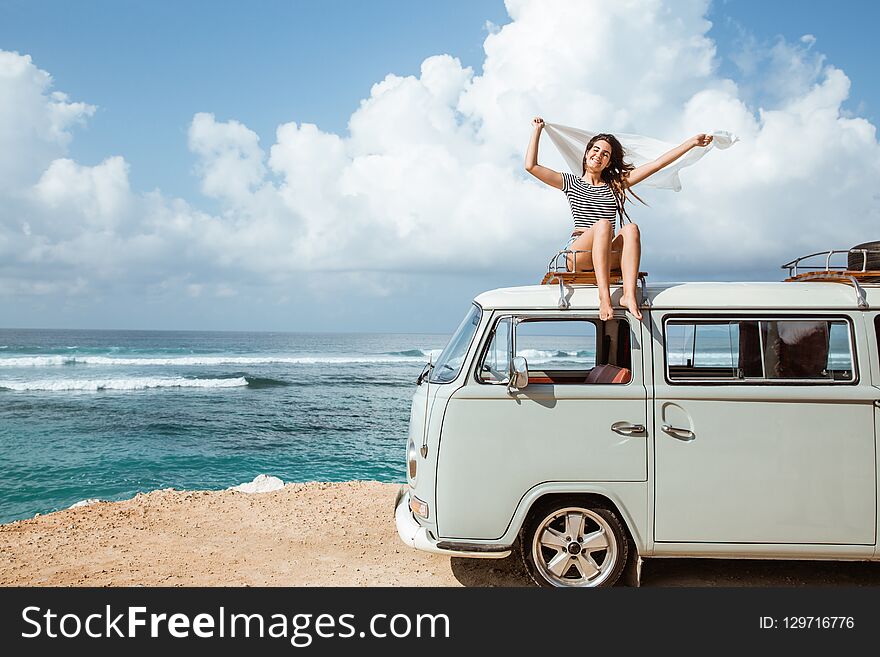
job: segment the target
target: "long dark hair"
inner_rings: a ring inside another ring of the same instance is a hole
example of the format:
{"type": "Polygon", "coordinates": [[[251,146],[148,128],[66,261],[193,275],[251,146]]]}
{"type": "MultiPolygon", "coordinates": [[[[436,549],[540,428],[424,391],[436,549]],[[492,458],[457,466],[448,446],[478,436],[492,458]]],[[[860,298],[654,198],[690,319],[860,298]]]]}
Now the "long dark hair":
{"type": "Polygon", "coordinates": [[[603,140],[611,144],[611,152],[609,164],[601,171],[601,178],[611,189],[616,200],[622,226],[624,217],[631,222],[625,207],[628,194],[643,204],[648,205],[626,185],[626,176],[635,168],[633,164],[624,161],[624,150],[618,139],[613,134],[600,133],[590,139],[585,150],[582,166],[582,177],[586,172],[586,165],[589,152],[597,141],[603,140]]]}

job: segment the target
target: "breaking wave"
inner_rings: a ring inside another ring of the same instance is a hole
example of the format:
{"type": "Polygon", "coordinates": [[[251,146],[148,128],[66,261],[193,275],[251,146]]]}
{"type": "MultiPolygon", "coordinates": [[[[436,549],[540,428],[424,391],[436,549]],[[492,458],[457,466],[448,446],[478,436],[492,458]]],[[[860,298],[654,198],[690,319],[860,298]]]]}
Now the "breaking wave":
{"type": "Polygon", "coordinates": [[[203,356],[160,358],[124,358],[100,356],[65,356],[59,355],[4,358],[0,359],[0,367],[46,367],[88,365],[101,366],[200,366],[289,364],[300,365],[323,364],[375,364],[414,363],[423,362],[427,357],[427,353],[421,356],[385,355],[345,355],[333,356],[325,355],[284,357],[268,356],[242,357],[236,356],[203,356]]]}
{"type": "Polygon", "coordinates": [[[517,355],[525,357],[528,363],[533,364],[540,364],[555,361],[561,361],[585,363],[590,363],[595,362],[595,354],[590,351],[571,351],[549,350],[522,349],[517,351],[517,355]]]}
{"type": "Polygon", "coordinates": [[[138,378],[116,379],[88,379],[44,380],[20,382],[0,382],[0,390],[25,391],[89,391],[118,390],[140,390],[160,388],[228,388],[249,386],[248,380],[244,377],[214,379],[178,378],[138,378]]]}

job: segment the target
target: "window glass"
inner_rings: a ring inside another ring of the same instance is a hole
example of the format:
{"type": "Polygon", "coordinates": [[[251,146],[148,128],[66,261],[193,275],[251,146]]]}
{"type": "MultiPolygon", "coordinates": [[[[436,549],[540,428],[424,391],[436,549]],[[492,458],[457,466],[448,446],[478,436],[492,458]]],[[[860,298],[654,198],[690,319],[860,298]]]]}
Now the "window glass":
{"type": "Polygon", "coordinates": [[[765,381],[854,381],[849,324],[843,320],[761,320],[745,319],[724,321],[706,320],[671,320],[666,325],[666,348],[668,376],[670,380],[765,381]]]}
{"type": "Polygon", "coordinates": [[[591,321],[571,320],[573,321],[523,321],[517,326],[516,341],[516,355],[524,357],[530,368],[563,371],[587,371],[596,364],[597,326],[591,321]]]}
{"type": "Polygon", "coordinates": [[[480,368],[479,377],[481,381],[495,383],[508,382],[510,374],[511,327],[513,322],[511,318],[503,318],[497,323],[480,368]]]}
{"type": "Polygon", "coordinates": [[[515,343],[515,355],[526,359],[529,371],[529,384],[559,384],[628,383],[631,377],[631,350],[629,325],[623,319],[614,319],[604,322],[594,319],[537,319],[520,317],[499,319],[482,359],[478,374],[480,380],[485,383],[505,383],[509,380],[511,349],[511,342],[515,343]]]}
{"type": "Polygon", "coordinates": [[[460,371],[466,354],[480,321],[481,311],[478,306],[473,305],[468,312],[433,366],[429,381],[436,383],[447,383],[455,379],[460,371]]]}
{"type": "Polygon", "coordinates": [[[877,314],[875,317],[874,325],[875,323],[875,336],[877,340],[878,346],[878,352],[880,352],[880,314],[877,314]]]}
{"type": "Polygon", "coordinates": [[[667,334],[667,351],[669,365],[704,368],[735,368],[738,361],[739,339],[739,322],[713,323],[675,323],[669,322],[667,334]]]}

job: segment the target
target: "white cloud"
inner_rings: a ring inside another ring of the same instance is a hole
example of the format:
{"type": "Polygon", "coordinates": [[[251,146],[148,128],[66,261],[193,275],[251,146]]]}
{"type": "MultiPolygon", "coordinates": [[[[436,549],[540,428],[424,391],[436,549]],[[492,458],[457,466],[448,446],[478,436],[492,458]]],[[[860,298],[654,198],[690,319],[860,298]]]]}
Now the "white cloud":
{"type": "Polygon", "coordinates": [[[122,157],[114,156],[93,167],[82,166],[69,159],[64,158],[53,160],[33,189],[34,195],[39,202],[71,220],[79,214],[91,225],[98,228],[111,228],[126,215],[131,200],[128,176],[128,166],[122,157]]]}
{"type": "MultiPolygon", "coordinates": [[[[530,179],[521,169],[532,116],[589,129],[643,133],[674,142],[713,128],[733,130],[743,139],[732,150],[714,152],[683,173],[683,192],[640,191],[651,205],[630,210],[643,229],[645,262],[653,278],[748,277],[807,251],[848,246],[872,237],[879,217],[872,190],[880,170],[880,153],[873,124],[842,111],[851,84],[844,72],[826,63],[812,36],[763,46],[754,42],[741,55],[739,80],[719,76],[705,0],[586,3],[557,0],[508,0],[509,23],[488,28],[481,75],[447,54],[427,58],[416,76],[389,75],[375,84],[349,120],[349,134],[332,134],[313,124],[292,122],[278,126],[274,143],[263,149],[256,133],[237,120],[220,121],[208,112],[194,115],[187,138],[204,194],[219,208],[209,213],[180,200],[130,191],[127,162],[116,155],[91,168],[64,158],[72,127],[94,113],[94,108],[51,91],[51,77],[22,55],[0,52],[0,170],[0,185],[0,253],[21,281],[124,279],[156,291],[175,289],[192,298],[232,298],[245,286],[276,286],[282,299],[298,283],[320,295],[325,286],[302,272],[336,270],[338,280],[361,281],[364,291],[381,297],[397,284],[388,272],[533,271],[535,281],[572,224],[563,195],[530,179]],[[27,163],[19,172],[12,152],[25,152],[27,163]]],[[[541,161],[558,168],[563,165],[547,139],[541,145],[541,161]]],[[[26,290],[7,281],[0,290],[26,290]]]]}
{"type": "Polygon", "coordinates": [[[237,121],[218,123],[213,114],[197,113],[193,118],[188,134],[190,150],[198,156],[197,170],[202,180],[202,191],[208,196],[238,203],[248,200],[265,176],[264,155],[259,146],[259,138],[255,133],[237,121]]]}
{"type": "Polygon", "coordinates": [[[53,159],[63,155],[72,137],[70,129],[96,112],[94,106],[79,102],[70,102],[65,94],[51,91],[52,79],[49,73],[36,67],[29,56],[0,50],[0,192],[14,193],[35,182],[53,159]]]}

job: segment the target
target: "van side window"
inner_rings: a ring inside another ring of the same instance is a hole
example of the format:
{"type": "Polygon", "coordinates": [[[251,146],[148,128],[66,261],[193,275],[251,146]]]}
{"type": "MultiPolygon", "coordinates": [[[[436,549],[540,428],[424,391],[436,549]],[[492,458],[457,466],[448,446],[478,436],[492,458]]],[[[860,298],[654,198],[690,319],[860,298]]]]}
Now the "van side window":
{"type": "Polygon", "coordinates": [[[878,346],[878,352],[880,352],[880,314],[877,314],[875,317],[874,325],[875,323],[875,336],[877,340],[878,346]]]}
{"type": "Polygon", "coordinates": [[[665,329],[667,377],[670,382],[701,381],[709,382],[774,383],[790,382],[819,383],[851,382],[855,380],[850,327],[846,320],[796,319],[675,320],[667,321],[665,329]]]}
{"type": "Polygon", "coordinates": [[[494,329],[492,338],[482,360],[478,375],[481,382],[489,383],[500,383],[508,381],[510,374],[510,360],[513,318],[506,317],[499,320],[494,329]]]}
{"type": "Polygon", "coordinates": [[[508,381],[512,340],[515,345],[515,355],[524,357],[528,365],[530,384],[611,384],[628,383],[631,378],[630,328],[625,320],[614,319],[604,322],[594,319],[503,318],[497,323],[492,337],[482,359],[478,374],[480,381],[487,383],[499,383],[508,381]]]}

